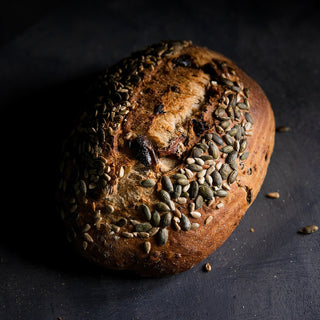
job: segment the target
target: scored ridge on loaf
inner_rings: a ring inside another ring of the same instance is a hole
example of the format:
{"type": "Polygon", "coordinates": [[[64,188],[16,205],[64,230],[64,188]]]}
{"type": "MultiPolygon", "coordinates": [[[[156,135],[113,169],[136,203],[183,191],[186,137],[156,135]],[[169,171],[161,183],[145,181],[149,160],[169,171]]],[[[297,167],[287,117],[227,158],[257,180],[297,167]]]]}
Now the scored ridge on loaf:
{"type": "Polygon", "coordinates": [[[261,89],[255,83],[250,87],[248,77],[228,59],[205,48],[197,47],[189,41],[164,41],[131,55],[110,68],[99,80],[93,89],[97,100],[83,112],[76,126],[67,140],[61,165],[61,176],[58,195],[60,213],[67,227],[69,239],[84,256],[97,263],[115,269],[130,269],[142,274],[159,275],[179,272],[190,268],[222,244],[238,223],[259,190],[263,180],[273,147],[274,123],[272,111],[261,89]],[[268,136],[261,135],[262,146],[252,143],[256,130],[256,115],[262,121],[252,106],[252,102],[267,106],[266,117],[268,136]],[[265,159],[261,169],[254,165],[252,151],[265,159]],[[258,182],[250,185],[250,175],[255,175],[258,182]],[[258,98],[251,99],[252,89],[259,92],[258,98]],[[225,209],[229,206],[234,215],[232,219],[225,209]]]}

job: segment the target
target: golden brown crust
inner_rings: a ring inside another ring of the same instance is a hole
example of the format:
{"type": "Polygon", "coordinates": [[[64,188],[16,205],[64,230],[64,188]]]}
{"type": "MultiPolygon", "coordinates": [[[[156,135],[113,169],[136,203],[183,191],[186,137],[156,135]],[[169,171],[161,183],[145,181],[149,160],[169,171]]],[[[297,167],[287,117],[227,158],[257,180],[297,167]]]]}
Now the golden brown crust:
{"type": "Polygon", "coordinates": [[[143,275],[159,276],[181,272],[192,267],[213,252],[227,239],[257,195],[264,179],[273,149],[275,125],[272,109],[261,88],[231,61],[220,54],[184,41],[171,42],[167,41],[147,48],[121,61],[102,76],[96,88],[97,102],[84,112],[67,142],[61,168],[61,178],[58,195],[61,215],[68,229],[69,238],[82,255],[98,264],[114,269],[128,269],[143,275]]]}

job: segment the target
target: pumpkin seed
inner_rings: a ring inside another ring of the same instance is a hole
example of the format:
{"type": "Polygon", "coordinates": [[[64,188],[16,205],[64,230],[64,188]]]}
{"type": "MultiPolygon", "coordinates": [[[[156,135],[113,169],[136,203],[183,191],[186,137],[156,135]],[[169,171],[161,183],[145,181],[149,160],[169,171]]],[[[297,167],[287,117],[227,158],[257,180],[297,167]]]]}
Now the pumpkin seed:
{"type": "Polygon", "coordinates": [[[228,134],[231,136],[236,136],[238,130],[237,127],[234,127],[228,131],[228,134]]]}
{"type": "Polygon", "coordinates": [[[190,164],[186,167],[189,169],[194,172],[198,172],[202,170],[202,166],[199,165],[194,163],[195,164],[190,164]]]}
{"type": "Polygon", "coordinates": [[[246,160],[248,158],[249,154],[249,152],[244,152],[240,157],[241,160],[246,160]]]}
{"type": "Polygon", "coordinates": [[[201,185],[199,188],[199,194],[200,194],[206,199],[212,199],[213,197],[213,193],[212,189],[208,186],[204,185],[201,185]]]}
{"type": "Polygon", "coordinates": [[[195,208],[196,210],[200,208],[201,208],[201,205],[202,207],[204,201],[202,195],[198,195],[195,201],[195,208]]]}
{"type": "Polygon", "coordinates": [[[153,226],[157,227],[160,223],[161,218],[159,213],[158,211],[154,211],[152,215],[151,222],[153,226]]]}
{"type": "Polygon", "coordinates": [[[191,181],[189,191],[189,195],[190,199],[195,199],[198,194],[199,186],[197,181],[191,181]]]}
{"type": "Polygon", "coordinates": [[[154,180],[150,179],[146,179],[142,181],[141,180],[141,185],[146,188],[149,188],[154,187],[156,182],[154,180]]]}
{"type": "Polygon", "coordinates": [[[252,116],[247,112],[245,112],[245,118],[249,123],[254,124],[254,122],[252,116]]]}
{"type": "Polygon", "coordinates": [[[156,202],[156,209],[161,212],[170,211],[170,209],[168,205],[166,203],[162,202],[158,202],[157,204],[156,202]]]}
{"type": "Polygon", "coordinates": [[[215,143],[214,143],[210,141],[208,143],[209,147],[209,151],[208,149],[209,154],[214,158],[212,159],[218,159],[219,157],[219,150],[215,143]]]}
{"type": "Polygon", "coordinates": [[[172,217],[171,213],[166,213],[166,214],[162,216],[161,221],[161,227],[165,228],[166,227],[170,225],[171,223],[172,217]]]}
{"type": "Polygon", "coordinates": [[[189,231],[191,227],[191,223],[187,216],[186,216],[183,214],[182,213],[180,220],[180,225],[182,230],[185,231],[189,231]]]}
{"type": "Polygon", "coordinates": [[[188,180],[184,178],[181,178],[177,180],[177,183],[183,186],[185,186],[189,184],[189,181],[188,180]]]}
{"type": "Polygon", "coordinates": [[[236,160],[237,159],[238,153],[235,151],[231,151],[228,155],[226,159],[226,163],[228,163],[228,164],[236,160]]]}
{"type": "Polygon", "coordinates": [[[219,171],[220,174],[222,179],[225,180],[227,179],[232,170],[228,164],[226,163],[224,164],[223,164],[219,171]]]}
{"type": "Polygon", "coordinates": [[[224,140],[227,144],[232,146],[234,143],[234,141],[231,135],[227,134],[225,134],[223,138],[224,140]]]}
{"type": "Polygon", "coordinates": [[[152,226],[149,222],[146,222],[138,224],[135,226],[135,230],[138,232],[149,232],[147,231],[151,230],[152,226]]]}
{"type": "Polygon", "coordinates": [[[187,179],[187,177],[183,174],[179,173],[175,173],[172,177],[177,180],[182,179],[187,179]]]}
{"type": "Polygon", "coordinates": [[[237,170],[233,170],[228,177],[228,184],[230,184],[230,185],[235,182],[238,174],[238,171],[237,170]]]}
{"type": "Polygon", "coordinates": [[[82,195],[85,197],[87,192],[87,188],[86,184],[84,180],[80,180],[79,183],[79,189],[82,195]]]}
{"type": "Polygon", "coordinates": [[[172,199],[170,199],[170,195],[167,191],[163,190],[160,190],[159,193],[159,197],[164,203],[169,204],[170,200],[172,199]]]}
{"type": "Polygon", "coordinates": [[[249,110],[248,104],[247,106],[245,103],[240,102],[240,103],[237,104],[238,107],[243,110],[249,110]]]}
{"type": "Polygon", "coordinates": [[[239,152],[244,152],[248,145],[247,139],[245,138],[241,140],[240,143],[240,147],[239,152]]]}
{"type": "Polygon", "coordinates": [[[167,243],[168,237],[168,230],[166,229],[160,229],[157,235],[158,239],[158,245],[161,246],[165,245],[166,241],[167,243]]]}
{"type": "Polygon", "coordinates": [[[220,136],[216,135],[218,134],[213,133],[212,136],[212,140],[219,145],[223,145],[223,141],[220,136]]]}
{"type": "Polygon", "coordinates": [[[169,192],[173,192],[173,186],[171,181],[169,177],[167,176],[163,176],[162,179],[162,188],[167,191],[169,192]]]}
{"type": "Polygon", "coordinates": [[[192,153],[194,158],[198,158],[201,157],[201,156],[203,153],[204,152],[203,149],[195,147],[194,149],[193,147],[193,151],[192,153]]]}
{"type": "Polygon", "coordinates": [[[231,145],[228,145],[220,149],[221,152],[229,154],[230,153],[235,150],[233,148],[231,145]]]}
{"type": "Polygon", "coordinates": [[[211,176],[212,176],[212,178],[213,182],[212,182],[214,186],[216,186],[220,187],[222,184],[222,178],[219,172],[218,171],[214,171],[211,176]]]}
{"type": "Polygon", "coordinates": [[[148,222],[151,218],[151,213],[149,207],[144,204],[143,203],[140,207],[142,212],[143,212],[144,217],[148,222]]]}
{"type": "Polygon", "coordinates": [[[176,198],[180,197],[182,190],[182,186],[178,184],[177,183],[174,187],[174,193],[173,191],[172,198],[174,199],[178,199],[176,198]]]}
{"type": "Polygon", "coordinates": [[[215,191],[214,195],[220,197],[224,197],[228,196],[228,192],[222,189],[220,190],[215,191]]]}

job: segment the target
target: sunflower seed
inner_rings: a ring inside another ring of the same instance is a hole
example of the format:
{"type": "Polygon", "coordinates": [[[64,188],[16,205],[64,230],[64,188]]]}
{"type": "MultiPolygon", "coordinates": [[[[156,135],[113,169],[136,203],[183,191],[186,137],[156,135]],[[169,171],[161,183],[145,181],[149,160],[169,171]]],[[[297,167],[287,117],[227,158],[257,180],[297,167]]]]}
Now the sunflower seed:
{"type": "Polygon", "coordinates": [[[288,126],[281,126],[277,127],[276,131],[279,132],[287,132],[291,130],[292,129],[288,126]]]}
{"type": "Polygon", "coordinates": [[[126,238],[133,238],[134,236],[134,234],[129,232],[124,231],[124,232],[121,233],[122,236],[126,238]]]}
{"type": "Polygon", "coordinates": [[[191,227],[191,223],[189,219],[183,214],[182,213],[180,220],[180,225],[182,230],[185,231],[189,231],[191,227]]]}
{"type": "Polygon", "coordinates": [[[91,226],[88,224],[87,224],[83,227],[82,232],[85,233],[91,229],[91,226]]]}
{"type": "Polygon", "coordinates": [[[179,218],[181,218],[181,212],[176,208],[174,211],[175,216],[179,218]]]}
{"type": "Polygon", "coordinates": [[[206,182],[210,185],[208,186],[211,186],[213,182],[213,178],[211,177],[212,176],[207,174],[205,177],[206,182]]]}
{"type": "Polygon", "coordinates": [[[156,182],[154,180],[150,179],[145,179],[147,180],[143,180],[141,183],[142,186],[146,188],[149,188],[154,187],[156,182]]]}
{"type": "Polygon", "coordinates": [[[206,169],[203,170],[197,173],[197,177],[200,178],[205,176],[206,174],[206,169]]]}
{"type": "Polygon", "coordinates": [[[211,223],[213,219],[213,216],[208,216],[205,221],[204,224],[207,225],[211,223]]]}
{"type": "Polygon", "coordinates": [[[163,176],[162,179],[162,188],[167,191],[169,192],[173,192],[174,191],[172,183],[169,177],[167,176],[163,176]]]}
{"type": "Polygon", "coordinates": [[[91,243],[94,242],[93,238],[87,233],[83,233],[83,237],[84,237],[86,241],[91,243]]]}
{"type": "Polygon", "coordinates": [[[190,215],[194,218],[197,219],[201,217],[201,213],[196,211],[192,211],[191,213],[190,211],[190,215]]]}
{"type": "Polygon", "coordinates": [[[182,190],[183,192],[187,192],[189,190],[190,186],[190,184],[186,185],[185,185],[182,190]]]}
{"type": "Polygon", "coordinates": [[[204,164],[204,160],[200,158],[195,158],[195,162],[200,165],[203,166],[204,164]]]}
{"type": "Polygon", "coordinates": [[[192,154],[194,158],[198,158],[201,157],[202,153],[203,155],[204,150],[200,148],[194,147],[192,153],[192,154]]]}
{"type": "Polygon", "coordinates": [[[269,198],[271,198],[276,199],[280,197],[280,194],[277,192],[270,192],[272,193],[268,193],[267,196],[269,198]]]}
{"type": "Polygon", "coordinates": [[[310,226],[306,226],[300,229],[299,230],[300,233],[305,234],[310,234],[315,232],[318,231],[319,227],[318,229],[318,226],[314,225],[308,225],[310,226]]]}
{"type": "Polygon", "coordinates": [[[190,169],[186,168],[185,171],[185,175],[186,173],[187,178],[189,178],[189,179],[193,177],[194,174],[193,173],[190,169]]]}
{"type": "Polygon", "coordinates": [[[240,103],[237,104],[238,107],[243,110],[249,110],[248,104],[247,106],[245,103],[240,102],[240,103]]]}
{"type": "Polygon", "coordinates": [[[114,207],[111,205],[107,204],[106,203],[105,208],[108,214],[109,213],[113,213],[114,211],[114,207]]]}
{"type": "Polygon", "coordinates": [[[198,223],[191,223],[191,226],[190,230],[194,230],[200,227],[200,224],[198,223]]]}
{"type": "Polygon", "coordinates": [[[168,230],[166,229],[160,229],[157,235],[158,239],[158,245],[161,246],[165,245],[166,241],[167,243],[168,237],[168,230]]]}
{"type": "Polygon", "coordinates": [[[204,267],[204,269],[206,272],[210,272],[212,269],[211,265],[207,262],[204,267]]]}
{"type": "Polygon", "coordinates": [[[145,243],[144,241],[143,247],[146,254],[149,254],[151,250],[151,243],[147,241],[145,243]]]}
{"type": "Polygon", "coordinates": [[[88,246],[88,242],[84,241],[83,242],[83,249],[86,250],[88,246]]]}
{"type": "Polygon", "coordinates": [[[87,192],[87,188],[86,184],[84,180],[80,180],[79,183],[79,189],[82,195],[85,197],[87,192]]]}
{"type": "Polygon", "coordinates": [[[193,202],[189,203],[189,211],[195,211],[195,204],[196,203],[193,202]]]}
{"type": "Polygon", "coordinates": [[[158,232],[160,228],[158,227],[154,227],[147,233],[149,233],[149,237],[153,237],[158,232]]]}
{"type": "Polygon", "coordinates": [[[124,172],[124,167],[121,166],[119,172],[118,176],[119,174],[119,178],[122,178],[124,176],[125,170],[124,172]]]}
{"type": "Polygon", "coordinates": [[[195,159],[193,158],[187,158],[186,161],[187,164],[191,164],[195,163],[195,159]]]}
{"type": "Polygon", "coordinates": [[[187,198],[185,197],[180,197],[175,200],[178,204],[185,204],[187,202],[187,198]]]}

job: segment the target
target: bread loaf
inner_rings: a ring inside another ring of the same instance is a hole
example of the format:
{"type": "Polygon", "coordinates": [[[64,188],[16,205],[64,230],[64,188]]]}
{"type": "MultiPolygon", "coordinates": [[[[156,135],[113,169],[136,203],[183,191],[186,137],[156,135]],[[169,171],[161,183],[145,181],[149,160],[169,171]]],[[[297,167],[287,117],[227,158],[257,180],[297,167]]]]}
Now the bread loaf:
{"type": "Polygon", "coordinates": [[[228,238],[256,197],[263,182],[274,146],[275,121],[270,104],[261,88],[231,61],[222,55],[205,48],[194,45],[189,41],[163,41],[125,58],[105,72],[94,86],[94,99],[81,115],[65,144],[62,162],[60,167],[61,175],[58,192],[59,209],[66,226],[69,240],[84,257],[107,268],[133,271],[144,276],[161,276],[181,272],[191,268],[217,249],[228,238]]]}

